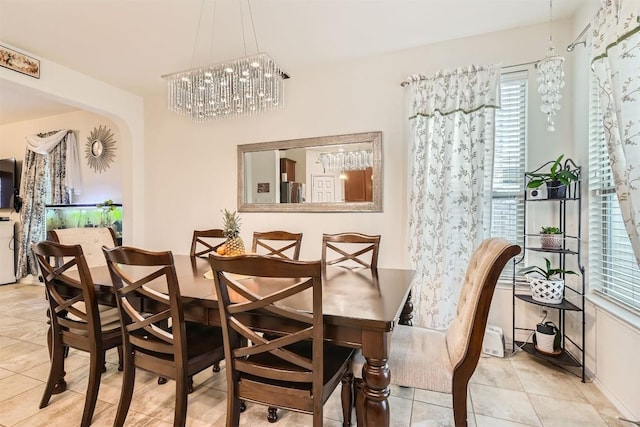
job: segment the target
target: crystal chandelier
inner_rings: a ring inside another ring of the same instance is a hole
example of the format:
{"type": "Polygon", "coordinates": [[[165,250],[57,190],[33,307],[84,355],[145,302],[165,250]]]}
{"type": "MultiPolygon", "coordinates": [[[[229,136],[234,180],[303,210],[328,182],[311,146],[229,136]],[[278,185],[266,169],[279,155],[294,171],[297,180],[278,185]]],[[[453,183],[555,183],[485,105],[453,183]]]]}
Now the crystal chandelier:
{"type": "Polygon", "coordinates": [[[536,64],[538,74],[537,78],[538,86],[538,92],[541,97],[541,111],[547,115],[547,130],[551,132],[555,130],[555,117],[560,107],[560,102],[561,96],[560,91],[565,85],[564,78],[565,74],[563,68],[564,58],[560,56],[555,55],[555,49],[552,42],[552,0],[550,0],[549,31],[549,46],[545,58],[541,60],[536,64]]]}
{"type": "Polygon", "coordinates": [[[320,163],[325,171],[340,171],[363,170],[373,165],[373,150],[362,150],[356,151],[323,153],[319,154],[317,163],[320,163]]]}
{"type": "MultiPolygon", "coordinates": [[[[246,56],[216,64],[161,76],[168,82],[168,110],[186,116],[195,121],[199,122],[234,116],[248,115],[280,108],[284,106],[284,87],[283,80],[290,77],[266,53],[258,53],[252,56],[246,56]]],[[[252,27],[253,21],[250,2],[248,1],[252,27]]],[[[256,37],[256,48],[258,48],[256,37]]]]}

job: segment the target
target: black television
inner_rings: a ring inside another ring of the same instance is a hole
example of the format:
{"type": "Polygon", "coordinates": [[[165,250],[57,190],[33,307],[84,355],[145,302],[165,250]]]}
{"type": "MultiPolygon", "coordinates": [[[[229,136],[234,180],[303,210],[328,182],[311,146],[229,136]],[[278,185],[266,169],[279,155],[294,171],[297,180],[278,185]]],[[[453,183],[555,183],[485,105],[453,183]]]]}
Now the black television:
{"type": "Polygon", "coordinates": [[[14,209],[14,196],[17,196],[18,191],[17,184],[18,180],[17,171],[17,163],[15,158],[0,159],[0,209],[14,209]]]}

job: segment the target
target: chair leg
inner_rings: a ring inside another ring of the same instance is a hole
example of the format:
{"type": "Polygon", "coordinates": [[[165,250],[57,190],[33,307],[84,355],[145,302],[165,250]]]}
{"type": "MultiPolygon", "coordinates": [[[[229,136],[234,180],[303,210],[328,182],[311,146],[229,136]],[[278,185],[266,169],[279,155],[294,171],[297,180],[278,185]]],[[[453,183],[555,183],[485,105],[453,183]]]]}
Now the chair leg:
{"type": "Polygon", "coordinates": [[[354,380],[354,388],[356,412],[357,426],[359,427],[367,424],[363,420],[364,415],[364,402],[363,383],[362,379],[359,378],[354,380]]]}
{"type": "MultiPolygon", "coordinates": [[[[58,379],[56,381],[51,392],[53,395],[61,393],[66,390],[66,383],[64,379],[65,374],[64,369],[64,361],[62,360],[63,368],[58,379]]],[[[53,364],[53,327],[49,326],[47,337],[47,341],[50,358],[53,364]]],[[[66,358],[68,351],[68,347],[63,345],[60,343],[63,349],[62,358],[63,359],[66,358]]],[[[48,323],[51,324],[50,320],[48,323]]]]}
{"type": "Polygon", "coordinates": [[[453,405],[454,419],[455,427],[467,427],[467,383],[461,384],[456,384],[454,379],[453,389],[453,405]]]}
{"type": "Polygon", "coordinates": [[[353,374],[350,372],[344,375],[342,379],[342,384],[341,395],[343,414],[343,426],[347,427],[351,425],[352,412],[353,404],[353,374]]]}
{"type": "Polygon", "coordinates": [[[105,350],[102,354],[102,358],[103,362],[101,369],[101,373],[105,373],[107,371],[106,360],[106,352],[105,350]]]}
{"type": "Polygon", "coordinates": [[[194,389],[194,387],[193,376],[189,376],[187,379],[186,386],[187,394],[189,394],[193,393],[194,389]]]}
{"type": "Polygon", "coordinates": [[[174,427],[180,427],[185,426],[186,422],[187,408],[189,388],[192,383],[192,376],[185,378],[184,373],[179,373],[176,377],[176,389],[175,404],[174,427]]]}
{"type": "Polygon", "coordinates": [[[226,427],[238,427],[240,420],[240,411],[241,413],[240,406],[242,401],[234,397],[235,398],[227,398],[227,420],[226,427]]]}
{"type": "Polygon", "coordinates": [[[118,346],[117,348],[119,364],[118,362],[118,371],[123,371],[123,348],[122,346],[118,346]]]}
{"type": "Polygon", "coordinates": [[[84,409],[82,418],[81,427],[86,427],[90,425],[95,408],[100,385],[101,376],[104,366],[104,352],[97,352],[97,354],[90,356],[90,369],[84,409]]]}
{"type": "Polygon", "coordinates": [[[273,423],[275,423],[278,419],[277,411],[278,409],[279,408],[275,407],[270,406],[269,408],[268,406],[268,413],[267,418],[268,422],[273,423]]]}
{"type": "Polygon", "coordinates": [[[114,423],[114,427],[122,427],[125,422],[131,402],[134,389],[135,377],[135,366],[133,366],[133,358],[131,354],[125,354],[124,367],[122,385],[121,394],[118,405],[116,416],[114,423]]]}
{"type": "Polygon", "coordinates": [[[215,373],[220,372],[220,362],[215,362],[212,366],[212,371],[215,373]]]}
{"type": "Polygon", "coordinates": [[[64,345],[60,342],[52,342],[51,345],[50,355],[51,365],[49,375],[43,396],[42,397],[39,407],[41,409],[47,406],[52,395],[60,393],[66,390],[66,383],[64,380],[64,345]]]}
{"type": "Polygon", "coordinates": [[[157,384],[162,385],[162,384],[166,384],[168,381],[169,380],[165,377],[160,376],[159,378],[158,376],[157,384]]]}

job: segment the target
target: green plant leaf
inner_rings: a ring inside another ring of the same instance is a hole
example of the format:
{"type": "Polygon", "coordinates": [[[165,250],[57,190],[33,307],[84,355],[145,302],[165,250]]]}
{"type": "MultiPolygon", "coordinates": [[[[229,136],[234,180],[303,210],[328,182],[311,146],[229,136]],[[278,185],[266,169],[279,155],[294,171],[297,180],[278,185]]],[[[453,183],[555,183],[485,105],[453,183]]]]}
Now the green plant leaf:
{"type": "Polygon", "coordinates": [[[552,280],[551,278],[556,275],[565,274],[571,274],[575,275],[576,273],[570,270],[566,270],[559,268],[551,268],[551,262],[548,258],[544,258],[545,262],[545,268],[538,266],[529,266],[518,270],[518,274],[527,274],[536,272],[540,274],[547,280],[552,280]]]}

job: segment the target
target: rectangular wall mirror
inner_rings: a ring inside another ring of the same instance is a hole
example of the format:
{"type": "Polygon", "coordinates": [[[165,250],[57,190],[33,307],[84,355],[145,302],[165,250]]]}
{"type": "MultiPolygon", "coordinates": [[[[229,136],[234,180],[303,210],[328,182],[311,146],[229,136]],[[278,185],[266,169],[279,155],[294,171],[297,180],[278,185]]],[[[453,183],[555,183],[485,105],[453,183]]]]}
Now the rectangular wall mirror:
{"type": "Polygon", "coordinates": [[[238,211],[243,212],[354,212],[382,212],[382,132],[377,132],[361,133],[239,145],[238,150],[238,211]]]}

